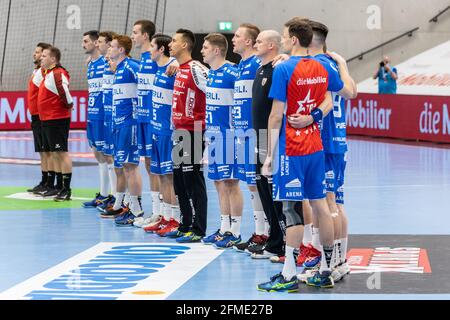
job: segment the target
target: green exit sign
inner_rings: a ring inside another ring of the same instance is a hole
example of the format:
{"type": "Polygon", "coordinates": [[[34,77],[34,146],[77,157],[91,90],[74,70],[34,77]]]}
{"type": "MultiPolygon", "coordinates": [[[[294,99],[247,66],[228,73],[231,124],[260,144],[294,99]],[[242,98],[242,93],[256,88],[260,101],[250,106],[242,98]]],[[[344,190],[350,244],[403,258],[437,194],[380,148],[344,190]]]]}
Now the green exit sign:
{"type": "Polygon", "coordinates": [[[219,25],[219,31],[232,31],[233,27],[233,26],[232,22],[219,22],[218,27],[219,25]]]}

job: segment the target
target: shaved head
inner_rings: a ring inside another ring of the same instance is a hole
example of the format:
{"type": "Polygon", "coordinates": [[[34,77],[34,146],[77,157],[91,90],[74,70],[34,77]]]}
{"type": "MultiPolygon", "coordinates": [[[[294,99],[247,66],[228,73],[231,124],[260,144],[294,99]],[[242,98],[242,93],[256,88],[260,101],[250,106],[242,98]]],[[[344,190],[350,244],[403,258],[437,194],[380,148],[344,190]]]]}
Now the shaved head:
{"type": "Polygon", "coordinates": [[[278,31],[272,30],[264,30],[266,31],[262,31],[259,36],[261,39],[273,44],[276,48],[280,48],[281,44],[281,36],[278,31]]]}

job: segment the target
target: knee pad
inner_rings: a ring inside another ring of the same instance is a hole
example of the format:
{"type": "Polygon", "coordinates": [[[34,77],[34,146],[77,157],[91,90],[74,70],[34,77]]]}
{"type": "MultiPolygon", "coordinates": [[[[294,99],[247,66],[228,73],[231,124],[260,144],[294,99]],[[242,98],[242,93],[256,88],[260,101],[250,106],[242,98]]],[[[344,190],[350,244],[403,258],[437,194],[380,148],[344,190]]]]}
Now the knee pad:
{"type": "Polygon", "coordinates": [[[299,210],[297,209],[302,207],[300,202],[295,202],[289,201],[287,202],[283,202],[283,213],[286,217],[286,228],[302,225],[304,225],[303,209],[299,210]],[[301,205],[300,206],[296,205],[299,203],[301,205]]]}

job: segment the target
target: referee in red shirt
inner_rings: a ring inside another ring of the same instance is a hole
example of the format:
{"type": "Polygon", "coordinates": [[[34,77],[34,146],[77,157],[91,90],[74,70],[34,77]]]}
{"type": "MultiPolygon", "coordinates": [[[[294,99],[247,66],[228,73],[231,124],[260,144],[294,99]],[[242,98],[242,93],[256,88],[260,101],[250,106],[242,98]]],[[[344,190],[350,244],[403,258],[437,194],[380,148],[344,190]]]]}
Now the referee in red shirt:
{"type": "Polygon", "coordinates": [[[46,193],[42,195],[47,197],[55,196],[55,201],[66,201],[71,199],[71,190],[70,186],[72,174],[72,161],[68,153],[68,140],[71,116],[71,111],[73,107],[73,100],[69,90],[69,83],[70,77],[68,72],[60,65],[61,53],[59,49],[54,46],[44,50],[41,57],[41,66],[44,72],[44,79],[39,87],[38,98],[38,107],[40,118],[42,122],[43,139],[44,151],[50,152],[56,172],[61,172],[62,176],[62,181],[58,183],[56,187],[49,187],[46,193]]]}
{"type": "Polygon", "coordinates": [[[37,98],[39,90],[39,87],[44,78],[44,76],[40,61],[43,50],[50,48],[52,45],[45,43],[39,43],[36,47],[33,56],[35,67],[32,75],[29,81],[27,98],[28,108],[32,119],[31,124],[31,128],[33,133],[35,149],[35,152],[39,153],[41,161],[42,179],[38,185],[31,189],[27,190],[28,192],[38,194],[43,191],[47,182],[48,176],[49,169],[48,164],[48,160],[49,154],[43,152],[43,143],[42,128],[37,105],[37,98]]]}

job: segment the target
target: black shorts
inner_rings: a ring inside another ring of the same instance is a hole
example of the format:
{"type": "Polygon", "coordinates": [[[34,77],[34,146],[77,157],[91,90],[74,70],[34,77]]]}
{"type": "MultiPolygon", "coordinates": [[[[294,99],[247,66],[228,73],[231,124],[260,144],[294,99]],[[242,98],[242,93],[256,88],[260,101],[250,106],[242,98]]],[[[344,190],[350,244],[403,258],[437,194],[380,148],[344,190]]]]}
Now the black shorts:
{"type": "Polygon", "coordinates": [[[70,125],[71,118],[61,119],[46,121],[42,121],[43,141],[44,152],[68,152],[68,141],[70,125]]]}
{"type": "Polygon", "coordinates": [[[33,115],[32,118],[31,127],[33,134],[34,140],[35,152],[43,152],[44,148],[43,143],[43,138],[42,123],[40,120],[38,115],[33,115]]]}

